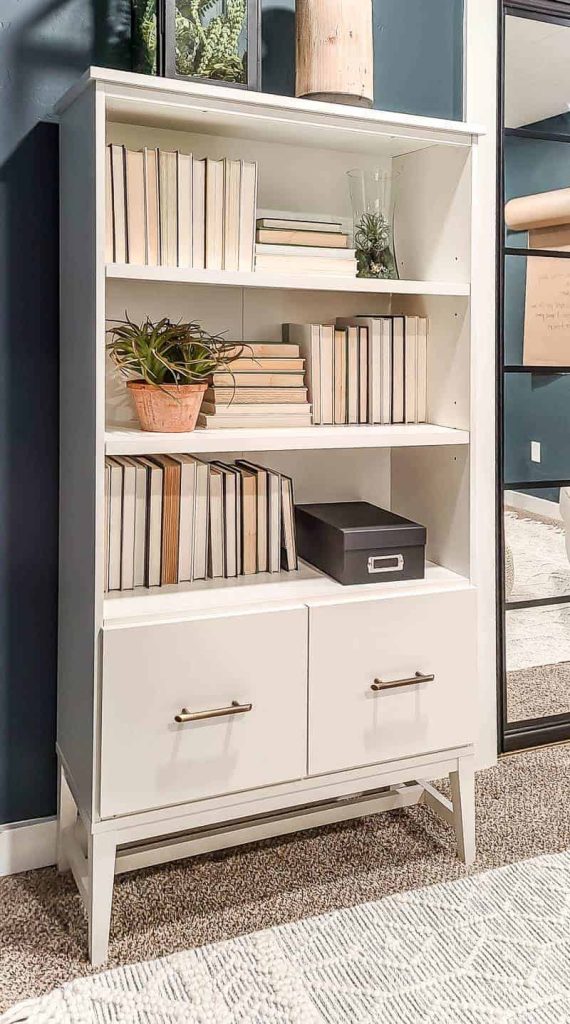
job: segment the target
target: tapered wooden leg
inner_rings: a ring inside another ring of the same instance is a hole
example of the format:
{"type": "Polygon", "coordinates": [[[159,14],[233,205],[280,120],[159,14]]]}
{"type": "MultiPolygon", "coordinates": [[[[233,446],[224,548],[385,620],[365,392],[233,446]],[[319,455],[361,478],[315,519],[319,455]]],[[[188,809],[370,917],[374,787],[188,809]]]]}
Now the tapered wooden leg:
{"type": "Polygon", "coordinates": [[[467,865],[474,863],[476,853],[475,834],[475,785],[474,762],[473,755],[459,759],[457,771],[450,773],[450,780],[453,810],[453,818],[459,858],[467,865]]]}
{"type": "Polygon", "coordinates": [[[107,959],[111,917],[116,851],[116,843],[114,838],[106,834],[89,836],[88,847],[88,878],[87,905],[89,940],[89,956],[93,966],[101,966],[107,959]]]}
{"type": "Polygon", "coordinates": [[[63,767],[60,762],[58,778],[58,812],[57,835],[57,863],[58,871],[62,873],[67,872],[70,867],[66,853],[64,840],[66,832],[74,827],[77,816],[77,810],[74,799],[69,788],[63,767]]]}

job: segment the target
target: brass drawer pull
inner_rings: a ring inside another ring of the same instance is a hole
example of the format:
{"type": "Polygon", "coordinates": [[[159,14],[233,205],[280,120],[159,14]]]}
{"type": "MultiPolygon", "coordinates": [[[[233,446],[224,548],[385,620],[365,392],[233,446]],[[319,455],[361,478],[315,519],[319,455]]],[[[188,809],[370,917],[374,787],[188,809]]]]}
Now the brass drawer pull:
{"type": "Polygon", "coordinates": [[[406,678],[392,681],[384,681],[377,678],[371,686],[371,690],[375,692],[393,689],[434,681],[435,677],[434,674],[424,674],[420,672],[416,672],[414,676],[410,678],[406,678]]]}
{"type": "Polygon", "coordinates": [[[240,705],[238,701],[233,701],[229,707],[220,708],[211,710],[192,712],[185,708],[174,718],[175,722],[181,724],[196,721],[247,713],[251,711],[253,707],[252,703],[240,705]]]}

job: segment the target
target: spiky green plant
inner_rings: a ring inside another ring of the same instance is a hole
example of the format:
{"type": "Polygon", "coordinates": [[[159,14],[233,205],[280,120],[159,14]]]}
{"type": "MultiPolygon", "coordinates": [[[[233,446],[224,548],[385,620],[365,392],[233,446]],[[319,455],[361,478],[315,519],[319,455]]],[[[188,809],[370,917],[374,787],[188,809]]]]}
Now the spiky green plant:
{"type": "Polygon", "coordinates": [[[125,320],[109,320],[107,351],[112,361],[122,375],[130,379],[140,379],[149,384],[157,386],[168,386],[203,382],[213,373],[221,368],[230,372],[229,363],[243,352],[243,347],[224,339],[222,335],[211,335],[194,322],[183,322],[173,323],[167,317],[155,323],[148,317],[139,324],[134,323],[125,312],[125,320]]]}
{"type": "Polygon", "coordinates": [[[239,40],[247,18],[247,0],[224,0],[222,11],[219,15],[211,15],[212,10],[220,0],[177,0],[175,35],[176,41],[176,67],[179,74],[232,82],[246,82],[245,58],[239,54],[239,40]]]}
{"type": "Polygon", "coordinates": [[[354,243],[358,268],[358,276],[362,278],[373,278],[396,279],[398,275],[395,261],[392,250],[392,234],[389,224],[381,213],[364,213],[361,218],[355,230],[354,243]]]}

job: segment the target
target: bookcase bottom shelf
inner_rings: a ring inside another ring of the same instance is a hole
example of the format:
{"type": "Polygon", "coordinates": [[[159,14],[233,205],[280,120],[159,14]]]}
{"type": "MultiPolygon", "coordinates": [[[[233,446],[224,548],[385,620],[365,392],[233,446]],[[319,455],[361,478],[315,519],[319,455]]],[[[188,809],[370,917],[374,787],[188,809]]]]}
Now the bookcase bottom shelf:
{"type": "Polygon", "coordinates": [[[161,453],[203,453],[273,451],[358,448],[425,447],[453,445],[468,445],[469,431],[431,424],[361,425],[316,426],[276,428],[198,429],[186,434],[177,434],[146,432],[134,427],[109,427],[106,432],[106,455],[131,455],[161,453]]]}
{"type": "Polygon", "coordinates": [[[134,591],[113,592],[104,596],[104,625],[118,625],[135,620],[149,622],[168,620],[176,616],[212,609],[232,608],[261,603],[268,605],[289,600],[329,599],[334,603],[341,603],[358,599],[368,599],[454,590],[464,587],[469,582],[466,578],[443,567],[427,562],[425,579],[390,583],[353,586],[344,586],[307,563],[301,562],[296,572],[265,573],[230,579],[216,579],[151,589],[138,588],[134,591]]]}

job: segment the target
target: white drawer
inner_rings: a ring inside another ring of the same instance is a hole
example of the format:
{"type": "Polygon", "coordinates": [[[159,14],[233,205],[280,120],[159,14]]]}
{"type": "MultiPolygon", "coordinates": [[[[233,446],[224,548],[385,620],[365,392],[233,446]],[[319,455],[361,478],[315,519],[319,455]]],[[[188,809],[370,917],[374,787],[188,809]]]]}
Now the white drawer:
{"type": "Polygon", "coordinates": [[[183,622],[104,630],[103,659],[101,750],[101,815],[105,817],[150,809],[295,779],[306,775],[307,665],[307,609],[301,606],[285,610],[194,619],[183,622]],[[174,719],[184,708],[193,714],[232,707],[232,702],[238,702],[237,713],[178,723],[174,719]]]}
{"type": "Polygon", "coordinates": [[[309,773],[316,774],[351,768],[462,745],[473,741],[474,699],[476,672],[475,591],[466,590],[453,593],[361,601],[339,605],[313,603],[309,612],[309,773]],[[417,671],[434,677],[433,681],[413,682],[397,688],[371,689],[376,680],[391,682],[414,678],[417,671]]]}

